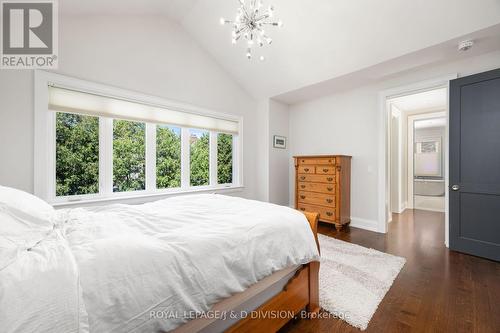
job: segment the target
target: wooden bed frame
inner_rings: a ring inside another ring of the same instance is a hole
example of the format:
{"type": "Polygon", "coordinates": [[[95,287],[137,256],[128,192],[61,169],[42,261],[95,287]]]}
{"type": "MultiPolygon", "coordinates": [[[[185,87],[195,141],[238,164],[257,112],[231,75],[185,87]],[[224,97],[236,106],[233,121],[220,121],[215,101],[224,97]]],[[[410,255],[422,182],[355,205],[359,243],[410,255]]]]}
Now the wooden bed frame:
{"type": "MultiPolygon", "coordinates": [[[[319,302],[319,267],[320,263],[315,261],[302,266],[288,282],[282,291],[255,310],[255,311],[263,316],[251,316],[241,320],[227,330],[226,332],[276,332],[290,320],[290,316],[275,316],[279,318],[264,317],[265,314],[276,313],[292,313],[296,315],[304,309],[308,312],[307,318],[313,318],[318,314],[320,309],[319,302]]],[[[319,250],[319,244],[317,234],[317,230],[319,214],[304,212],[312,230],[319,250]]]]}

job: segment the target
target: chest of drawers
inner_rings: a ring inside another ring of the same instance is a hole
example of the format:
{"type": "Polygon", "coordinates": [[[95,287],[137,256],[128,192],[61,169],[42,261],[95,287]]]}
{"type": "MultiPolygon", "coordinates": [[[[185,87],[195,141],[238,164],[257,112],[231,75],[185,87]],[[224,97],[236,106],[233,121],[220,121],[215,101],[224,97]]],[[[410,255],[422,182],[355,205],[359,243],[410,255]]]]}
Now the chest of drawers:
{"type": "Polygon", "coordinates": [[[318,156],[294,156],[295,170],[295,208],[302,211],[315,212],[320,214],[320,221],[328,223],[335,224],[336,228],[340,229],[345,225],[350,223],[350,186],[351,164],[351,156],[339,155],[322,155],[318,156]]]}

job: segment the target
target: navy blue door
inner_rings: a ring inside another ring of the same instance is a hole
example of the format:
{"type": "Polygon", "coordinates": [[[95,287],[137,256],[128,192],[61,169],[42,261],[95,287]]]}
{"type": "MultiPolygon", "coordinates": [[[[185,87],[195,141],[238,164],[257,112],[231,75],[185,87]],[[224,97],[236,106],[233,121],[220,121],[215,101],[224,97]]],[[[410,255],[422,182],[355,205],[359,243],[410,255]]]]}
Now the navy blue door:
{"type": "Polygon", "coordinates": [[[450,249],[478,256],[500,261],[500,69],[457,79],[450,82],[450,227],[450,249]]]}

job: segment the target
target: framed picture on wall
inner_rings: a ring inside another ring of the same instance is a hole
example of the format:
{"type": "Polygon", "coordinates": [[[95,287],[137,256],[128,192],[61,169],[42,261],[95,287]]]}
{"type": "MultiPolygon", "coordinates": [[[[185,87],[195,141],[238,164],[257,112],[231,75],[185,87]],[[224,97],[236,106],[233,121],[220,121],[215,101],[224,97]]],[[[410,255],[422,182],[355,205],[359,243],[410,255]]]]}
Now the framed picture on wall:
{"type": "Polygon", "coordinates": [[[274,135],[273,146],[275,148],[286,149],[286,137],[282,136],[274,135]]]}

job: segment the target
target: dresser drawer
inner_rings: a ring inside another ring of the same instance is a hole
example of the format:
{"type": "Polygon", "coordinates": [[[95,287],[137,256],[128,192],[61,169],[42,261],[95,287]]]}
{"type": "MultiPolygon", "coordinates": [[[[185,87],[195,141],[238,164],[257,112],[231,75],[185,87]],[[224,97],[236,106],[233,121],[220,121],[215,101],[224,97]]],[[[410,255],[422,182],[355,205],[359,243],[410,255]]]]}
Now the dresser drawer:
{"type": "Polygon", "coordinates": [[[335,221],[336,217],[336,212],[334,208],[325,207],[319,206],[300,203],[298,205],[298,210],[303,211],[319,213],[320,215],[319,219],[322,220],[331,221],[335,221]]]}
{"type": "Polygon", "coordinates": [[[301,174],[299,175],[298,176],[298,181],[301,182],[308,182],[327,183],[334,183],[335,181],[335,175],[326,175],[306,174],[301,174]]]}
{"type": "Polygon", "coordinates": [[[302,166],[299,166],[298,169],[298,173],[301,174],[314,174],[315,172],[315,168],[317,167],[310,165],[306,165],[302,166]]]}
{"type": "Polygon", "coordinates": [[[298,160],[298,164],[301,165],[334,165],[335,163],[335,158],[331,157],[333,158],[299,158],[298,160]]]}
{"type": "Polygon", "coordinates": [[[299,191],[298,194],[298,202],[318,205],[329,206],[335,207],[335,196],[333,195],[326,194],[313,192],[299,191]]]}
{"type": "Polygon", "coordinates": [[[329,166],[325,165],[323,166],[318,166],[317,165],[315,174],[329,174],[327,175],[335,174],[336,169],[335,168],[334,166],[329,166]]]}
{"type": "Polygon", "coordinates": [[[329,193],[334,194],[335,192],[335,184],[317,183],[298,182],[298,187],[299,191],[319,192],[320,193],[329,193]]]}

